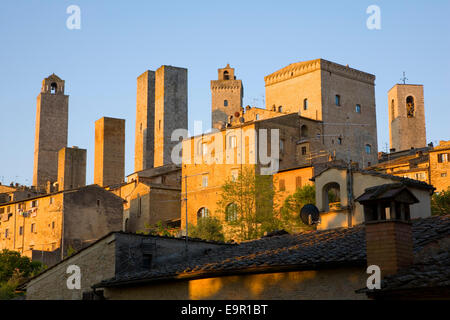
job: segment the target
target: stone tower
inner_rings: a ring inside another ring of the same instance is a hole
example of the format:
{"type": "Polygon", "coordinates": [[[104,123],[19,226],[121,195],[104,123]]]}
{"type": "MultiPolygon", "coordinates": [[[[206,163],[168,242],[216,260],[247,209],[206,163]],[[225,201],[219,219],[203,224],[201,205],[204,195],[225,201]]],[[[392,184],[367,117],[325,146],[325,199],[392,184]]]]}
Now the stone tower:
{"type": "Polygon", "coordinates": [[[103,187],[116,184],[121,184],[124,180],[125,148],[125,120],[113,118],[103,117],[95,122],[95,157],[94,180],[94,184],[97,184],[103,187]]]}
{"type": "Polygon", "coordinates": [[[71,148],[65,147],[60,150],[58,154],[58,189],[59,191],[78,188],[86,185],[86,149],[80,149],[75,146],[71,148]]]}
{"type": "Polygon", "coordinates": [[[234,68],[231,68],[228,63],[225,68],[218,69],[218,80],[212,80],[211,83],[212,107],[212,127],[218,129],[223,128],[232,115],[233,117],[236,112],[241,112],[243,93],[243,86],[241,80],[236,80],[236,76],[234,74],[234,68]]]}
{"type": "Polygon", "coordinates": [[[69,96],[64,94],[65,81],[53,74],[46,78],[42,82],[41,91],[37,98],[36,126],[35,137],[33,185],[39,189],[45,189],[48,181],[51,183],[56,182],[58,177],[58,151],[67,145],[68,127],[68,104],[69,96]]]}
{"type": "Polygon", "coordinates": [[[390,142],[390,148],[399,151],[414,148],[426,147],[426,131],[425,122],[424,99],[423,85],[401,84],[397,84],[388,91],[389,114],[390,142]]]}
{"type": "Polygon", "coordinates": [[[135,144],[135,172],[147,169],[153,167],[154,161],[154,132],[155,114],[154,110],[155,106],[155,72],[148,70],[137,78],[137,89],[136,112],[135,144]]]}

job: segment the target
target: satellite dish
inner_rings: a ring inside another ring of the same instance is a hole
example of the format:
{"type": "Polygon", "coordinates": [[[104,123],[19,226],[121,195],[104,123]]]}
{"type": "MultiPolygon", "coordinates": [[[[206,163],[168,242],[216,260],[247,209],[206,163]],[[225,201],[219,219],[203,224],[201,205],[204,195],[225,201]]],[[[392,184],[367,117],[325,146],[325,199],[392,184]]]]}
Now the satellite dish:
{"type": "Polygon", "coordinates": [[[305,204],[307,205],[303,206],[300,212],[300,217],[303,223],[307,225],[313,225],[318,223],[320,218],[319,211],[317,207],[315,205],[311,204],[305,204]]]}

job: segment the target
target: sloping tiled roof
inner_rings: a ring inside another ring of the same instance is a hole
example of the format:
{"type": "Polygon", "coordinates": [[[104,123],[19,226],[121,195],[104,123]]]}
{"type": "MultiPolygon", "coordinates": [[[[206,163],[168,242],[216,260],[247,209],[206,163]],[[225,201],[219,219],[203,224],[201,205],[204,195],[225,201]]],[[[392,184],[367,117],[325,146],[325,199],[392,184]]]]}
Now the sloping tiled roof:
{"type": "MultiPolygon", "coordinates": [[[[144,272],[123,274],[96,284],[94,287],[118,286],[141,282],[183,279],[192,279],[235,274],[273,272],[278,272],[290,270],[312,270],[320,268],[330,268],[348,265],[357,266],[366,264],[365,230],[363,224],[355,227],[320,231],[312,231],[296,234],[289,234],[263,238],[257,240],[245,242],[233,247],[226,247],[211,250],[203,255],[191,257],[188,261],[180,264],[167,265],[144,272]]],[[[433,217],[413,220],[414,251],[418,252],[427,244],[443,238],[450,235],[450,215],[442,217],[433,217]]]]}

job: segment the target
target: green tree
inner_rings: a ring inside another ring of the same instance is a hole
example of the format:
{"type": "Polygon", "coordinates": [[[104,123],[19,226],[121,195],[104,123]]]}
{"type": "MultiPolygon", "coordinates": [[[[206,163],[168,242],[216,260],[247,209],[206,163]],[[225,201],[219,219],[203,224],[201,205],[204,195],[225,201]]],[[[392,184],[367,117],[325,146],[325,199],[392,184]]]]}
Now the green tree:
{"type": "Polygon", "coordinates": [[[431,200],[431,207],[432,215],[443,215],[450,214],[450,186],[446,191],[442,191],[438,193],[434,193],[431,200]]]}
{"type": "Polygon", "coordinates": [[[21,256],[19,252],[3,249],[0,253],[0,299],[10,299],[14,297],[14,292],[17,285],[26,279],[35,276],[45,268],[39,261],[32,261],[29,257],[21,256]]]}
{"type": "Polygon", "coordinates": [[[270,175],[257,175],[253,169],[247,168],[240,172],[236,179],[227,179],[221,189],[220,199],[217,203],[218,207],[218,213],[224,217],[230,231],[230,238],[238,240],[247,240],[259,238],[266,232],[270,232],[279,229],[281,224],[274,210],[273,203],[277,194],[273,187],[273,177],[270,175]],[[236,212],[230,212],[232,210],[236,212]]]}
{"type": "Polygon", "coordinates": [[[214,217],[203,217],[198,220],[197,225],[188,224],[188,231],[189,237],[204,239],[206,240],[219,241],[223,242],[225,239],[223,231],[223,227],[221,221],[214,217]]]}
{"type": "Polygon", "coordinates": [[[300,217],[300,212],[304,205],[309,204],[315,204],[315,186],[306,185],[300,188],[297,188],[296,192],[286,198],[280,210],[280,215],[281,221],[283,225],[283,229],[289,232],[294,232],[302,230],[310,230],[314,228],[303,223],[300,217]]]}

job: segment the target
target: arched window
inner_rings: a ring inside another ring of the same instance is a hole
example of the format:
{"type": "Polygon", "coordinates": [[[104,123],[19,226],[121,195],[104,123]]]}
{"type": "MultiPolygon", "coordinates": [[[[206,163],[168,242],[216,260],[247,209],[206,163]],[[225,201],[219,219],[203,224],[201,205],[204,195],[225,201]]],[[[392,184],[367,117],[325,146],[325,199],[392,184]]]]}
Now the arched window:
{"type": "Polygon", "coordinates": [[[412,96],[408,96],[406,99],[406,103],[407,117],[410,118],[414,117],[415,115],[415,111],[414,98],[412,96]]]}
{"type": "Polygon", "coordinates": [[[51,82],[51,94],[55,94],[57,90],[57,85],[54,81],[52,84],[51,82]]]}
{"type": "Polygon", "coordinates": [[[282,106],[279,106],[278,109],[279,112],[282,112],[282,106]]]}
{"type": "Polygon", "coordinates": [[[365,146],[365,150],[366,154],[371,154],[371,145],[370,144],[366,144],[365,146]]]}
{"type": "Polygon", "coordinates": [[[360,113],[361,113],[361,107],[358,103],[357,105],[356,103],[355,112],[360,113]]]}
{"type": "Polygon", "coordinates": [[[224,100],[224,106],[227,107],[228,105],[228,100],[224,100]]]}
{"type": "Polygon", "coordinates": [[[324,211],[326,212],[330,210],[336,210],[341,208],[340,190],[340,186],[338,183],[334,182],[330,182],[323,187],[322,198],[322,203],[324,211]]]}
{"type": "Polygon", "coordinates": [[[301,137],[304,138],[308,137],[308,127],[306,125],[302,125],[301,128],[301,137]]]}
{"type": "Polygon", "coordinates": [[[335,102],[336,106],[340,106],[341,104],[341,99],[340,95],[335,95],[335,102]]]}
{"type": "Polygon", "coordinates": [[[259,114],[256,114],[256,120],[259,120],[260,118],[259,114]]]}
{"type": "Polygon", "coordinates": [[[197,213],[197,219],[199,219],[209,217],[210,213],[209,215],[209,209],[205,207],[203,207],[199,209],[197,213]]]}
{"type": "Polygon", "coordinates": [[[303,102],[303,109],[306,110],[308,109],[308,100],[306,97],[303,102]]]}
{"type": "Polygon", "coordinates": [[[229,80],[229,72],[228,71],[224,71],[223,74],[224,81],[225,80],[229,80]]]}
{"type": "Polygon", "coordinates": [[[238,215],[238,207],[235,203],[231,203],[226,206],[225,215],[225,220],[228,222],[233,222],[237,221],[238,215]]]}
{"type": "Polygon", "coordinates": [[[337,140],[338,144],[341,145],[342,145],[342,139],[340,136],[337,140]]]}

